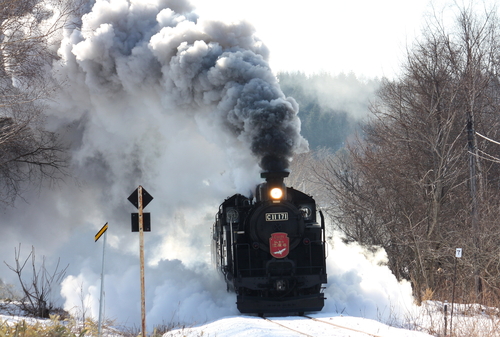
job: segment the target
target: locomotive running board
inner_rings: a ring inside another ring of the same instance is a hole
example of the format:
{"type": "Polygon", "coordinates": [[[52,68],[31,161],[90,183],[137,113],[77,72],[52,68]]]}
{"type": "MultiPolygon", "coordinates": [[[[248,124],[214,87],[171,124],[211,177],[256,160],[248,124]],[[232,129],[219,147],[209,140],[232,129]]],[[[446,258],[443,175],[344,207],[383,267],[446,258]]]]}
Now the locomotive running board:
{"type": "Polygon", "coordinates": [[[289,298],[267,298],[238,295],[237,298],[237,308],[242,313],[256,313],[260,314],[269,313],[299,313],[321,311],[324,305],[324,293],[318,293],[320,294],[307,295],[289,298]]]}

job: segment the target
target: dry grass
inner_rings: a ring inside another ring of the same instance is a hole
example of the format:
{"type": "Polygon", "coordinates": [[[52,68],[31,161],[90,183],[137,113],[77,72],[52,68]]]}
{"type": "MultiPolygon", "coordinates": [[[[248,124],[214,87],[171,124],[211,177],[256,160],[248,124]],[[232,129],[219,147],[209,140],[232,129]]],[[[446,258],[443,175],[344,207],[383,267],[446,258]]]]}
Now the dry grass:
{"type": "Polygon", "coordinates": [[[22,320],[14,324],[10,324],[4,321],[0,323],[0,337],[8,337],[12,336],[21,337],[81,337],[86,336],[86,332],[84,328],[78,332],[74,332],[75,328],[72,324],[67,324],[67,321],[62,321],[56,316],[52,316],[49,322],[42,322],[38,321],[30,324],[26,320],[22,320]]]}

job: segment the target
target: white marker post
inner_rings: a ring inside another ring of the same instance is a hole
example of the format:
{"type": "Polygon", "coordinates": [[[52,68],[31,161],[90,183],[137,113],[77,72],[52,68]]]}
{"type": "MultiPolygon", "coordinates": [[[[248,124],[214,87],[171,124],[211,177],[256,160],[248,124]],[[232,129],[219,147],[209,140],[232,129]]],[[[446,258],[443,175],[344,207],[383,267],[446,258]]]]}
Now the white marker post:
{"type": "Polygon", "coordinates": [[[456,279],[457,259],[462,257],[462,248],[456,248],[456,252],[455,257],[456,257],[454,265],[454,277],[452,291],[452,298],[450,318],[450,335],[454,334],[453,333],[452,326],[453,319],[454,303],[455,287],[456,279]]]}
{"type": "Polygon", "coordinates": [[[95,242],[104,234],[103,244],[102,265],[101,273],[100,300],[99,312],[98,325],[98,337],[102,337],[102,327],[103,305],[104,303],[103,298],[104,280],[105,250],[107,238],[107,234],[108,224],[107,222],[99,231],[95,236],[95,242]]]}

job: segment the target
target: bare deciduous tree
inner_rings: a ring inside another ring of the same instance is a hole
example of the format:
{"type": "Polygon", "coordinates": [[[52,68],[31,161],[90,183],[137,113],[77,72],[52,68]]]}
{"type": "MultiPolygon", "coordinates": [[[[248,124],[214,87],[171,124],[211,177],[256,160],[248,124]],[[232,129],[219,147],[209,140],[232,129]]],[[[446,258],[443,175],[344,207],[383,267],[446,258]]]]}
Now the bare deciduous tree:
{"type": "MultiPolygon", "coordinates": [[[[497,259],[499,252],[500,235],[494,222],[500,215],[498,199],[500,168],[496,161],[482,158],[499,158],[500,145],[476,136],[476,131],[493,139],[499,139],[500,115],[499,55],[500,37],[499,21],[492,10],[479,15],[470,8],[460,8],[454,30],[448,32],[437,20],[424,31],[423,37],[409,49],[402,75],[396,80],[385,80],[371,109],[374,118],[366,125],[360,138],[348,146],[345,152],[324,158],[313,168],[317,182],[325,187],[332,199],[331,215],[337,227],[343,231],[347,238],[368,245],[381,245],[388,253],[390,267],[396,277],[411,280],[417,300],[427,288],[443,298],[448,291],[453,270],[455,248],[460,247],[464,249],[461,280],[464,293],[480,295],[486,291],[500,300],[500,276],[497,259]]],[[[479,295],[472,299],[482,301],[479,295]]]]}
{"type": "Polygon", "coordinates": [[[0,203],[12,203],[26,188],[47,179],[56,179],[62,177],[67,166],[64,147],[56,133],[45,129],[44,101],[50,98],[57,86],[46,71],[57,57],[56,44],[65,26],[73,24],[73,18],[79,17],[78,13],[81,8],[80,0],[0,0],[0,183],[2,187],[0,195],[0,203]]]}
{"type": "Polygon", "coordinates": [[[45,258],[43,255],[41,265],[37,266],[34,246],[26,259],[23,262],[20,257],[21,251],[21,244],[19,248],[15,250],[15,266],[11,266],[4,261],[8,268],[16,273],[22,290],[22,298],[19,303],[19,308],[25,312],[35,317],[49,318],[50,313],[57,309],[52,298],[52,291],[54,286],[60,284],[64,277],[67,269],[69,265],[60,270],[60,260],[59,258],[53,272],[49,272],[45,265],[45,258]],[[29,281],[25,279],[25,267],[31,259],[31,273],[29,281]]]}

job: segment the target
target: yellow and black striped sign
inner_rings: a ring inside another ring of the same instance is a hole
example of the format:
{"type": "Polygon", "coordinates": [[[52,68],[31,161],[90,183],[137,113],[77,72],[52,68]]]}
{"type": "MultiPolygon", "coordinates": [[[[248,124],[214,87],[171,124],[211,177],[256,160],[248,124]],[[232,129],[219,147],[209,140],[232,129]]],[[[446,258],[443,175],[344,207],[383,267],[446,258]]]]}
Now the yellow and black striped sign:
{"type": "Polygon", "coordinates": [[[96,243],[98,239],[105,233],[108,228],[108,223],[106,223],[99,231],[95,236],[95,241],[96,243]]]}

